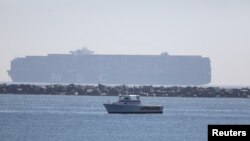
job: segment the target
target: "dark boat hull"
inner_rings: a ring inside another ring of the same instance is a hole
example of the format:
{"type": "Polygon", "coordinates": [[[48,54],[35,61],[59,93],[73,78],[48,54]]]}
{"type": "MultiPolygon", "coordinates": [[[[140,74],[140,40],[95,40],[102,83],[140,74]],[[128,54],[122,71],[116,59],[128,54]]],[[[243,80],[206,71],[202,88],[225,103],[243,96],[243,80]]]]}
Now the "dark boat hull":
{"type": "Polygon", "coordinates": [[[108,113],[113,114],[149,114],[147,113],[154,114],[159,114],[163,113],[163,106],[155,106],[139,105],[126,105],[110,104],[104,104],[105,107],[108,113]]]}

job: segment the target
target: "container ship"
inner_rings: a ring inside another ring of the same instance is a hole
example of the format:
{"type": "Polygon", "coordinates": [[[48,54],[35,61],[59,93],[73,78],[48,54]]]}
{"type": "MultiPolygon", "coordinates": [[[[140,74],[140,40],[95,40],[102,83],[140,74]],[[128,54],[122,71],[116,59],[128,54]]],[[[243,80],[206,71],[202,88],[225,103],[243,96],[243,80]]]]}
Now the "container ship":
{"type": "Polygon", "coordinates": [[[204,57],[197,55],[192,56],[174,55],[170,55],[167,53],[162,53],[158,55],[115,55],[95,54],[91,51],[85,48],[74,51],[72,51],[68,54],[49,54],[45,56],[29,56],[16,58],[11,61],[11,68],[8,73],[13,82],[38,83],[70,83],[93,84],[127,84],[150,85],[202,85],[210,83],[211,79],[211,71],[210,60],[208,57],[204,57]]]}

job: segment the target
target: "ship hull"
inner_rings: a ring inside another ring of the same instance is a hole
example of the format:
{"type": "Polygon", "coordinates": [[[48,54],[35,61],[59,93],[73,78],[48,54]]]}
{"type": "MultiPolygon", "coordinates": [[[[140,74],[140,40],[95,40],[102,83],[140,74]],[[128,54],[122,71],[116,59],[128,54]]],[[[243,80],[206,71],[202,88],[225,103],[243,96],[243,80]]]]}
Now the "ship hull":
{"type": "Polygon", "coordinates": [[[27,56],[23,58],[16,58],[11,61],[11,68],[8,72],[13,82],[49,83],[70,83],[93,84],[129,84],[152,85],[201,85],[210,83],[211,79],[211,71],[209,58],[198,56],[181,56],[159,55],[73,55],[67,54],[63,55],[54,54],[46,56],[27,56]]]}
{"type": "Polygon", "coordinates": [[[106,109],[108,113],[113,114],[148,114],[146,113],[151,114],[159,114],[163,113],[163,106],[155,106],[149,105],[151,106],[143,105],[126,105],[110,104],[104,104],[104,106],[106,109]]]}

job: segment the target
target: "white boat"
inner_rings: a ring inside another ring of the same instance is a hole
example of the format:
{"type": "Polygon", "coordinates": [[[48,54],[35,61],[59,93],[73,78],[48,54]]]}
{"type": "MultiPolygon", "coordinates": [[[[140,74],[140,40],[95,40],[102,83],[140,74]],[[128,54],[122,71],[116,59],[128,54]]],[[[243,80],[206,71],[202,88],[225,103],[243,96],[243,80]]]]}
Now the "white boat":
{"type": "Polygon", "coordinates": [[[116,113],[133,114],[152,113],[163,113],[163,106],[159,105],[145,105],[141,104],[140,97],[139,95],[122,95],[124,96],[119,96],[119,100],[116,102],[109,103],[105,103],[104,105],[108,113],[116,113]]]}

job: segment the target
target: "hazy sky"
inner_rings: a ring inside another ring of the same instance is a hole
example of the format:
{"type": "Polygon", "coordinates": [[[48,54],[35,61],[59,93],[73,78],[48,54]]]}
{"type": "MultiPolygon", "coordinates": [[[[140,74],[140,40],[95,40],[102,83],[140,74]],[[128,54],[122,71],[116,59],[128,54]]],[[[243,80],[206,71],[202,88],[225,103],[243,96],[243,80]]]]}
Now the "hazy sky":
{"type": "Polygon", "coordinates": [[[201,55],[206,57],[210,57],[212,68],[212,85],[250,85],[250,0],[0,0],[0,81],[11,81],[6,71],[10,69],[10,61],[16,57],[22,57],[28,55],[45,55],[49,53],[67,53],[71,50],[75,50],[86,46],[97,54],[159,54],[162,52],[167,52],[171,55],[201,55]]]}

